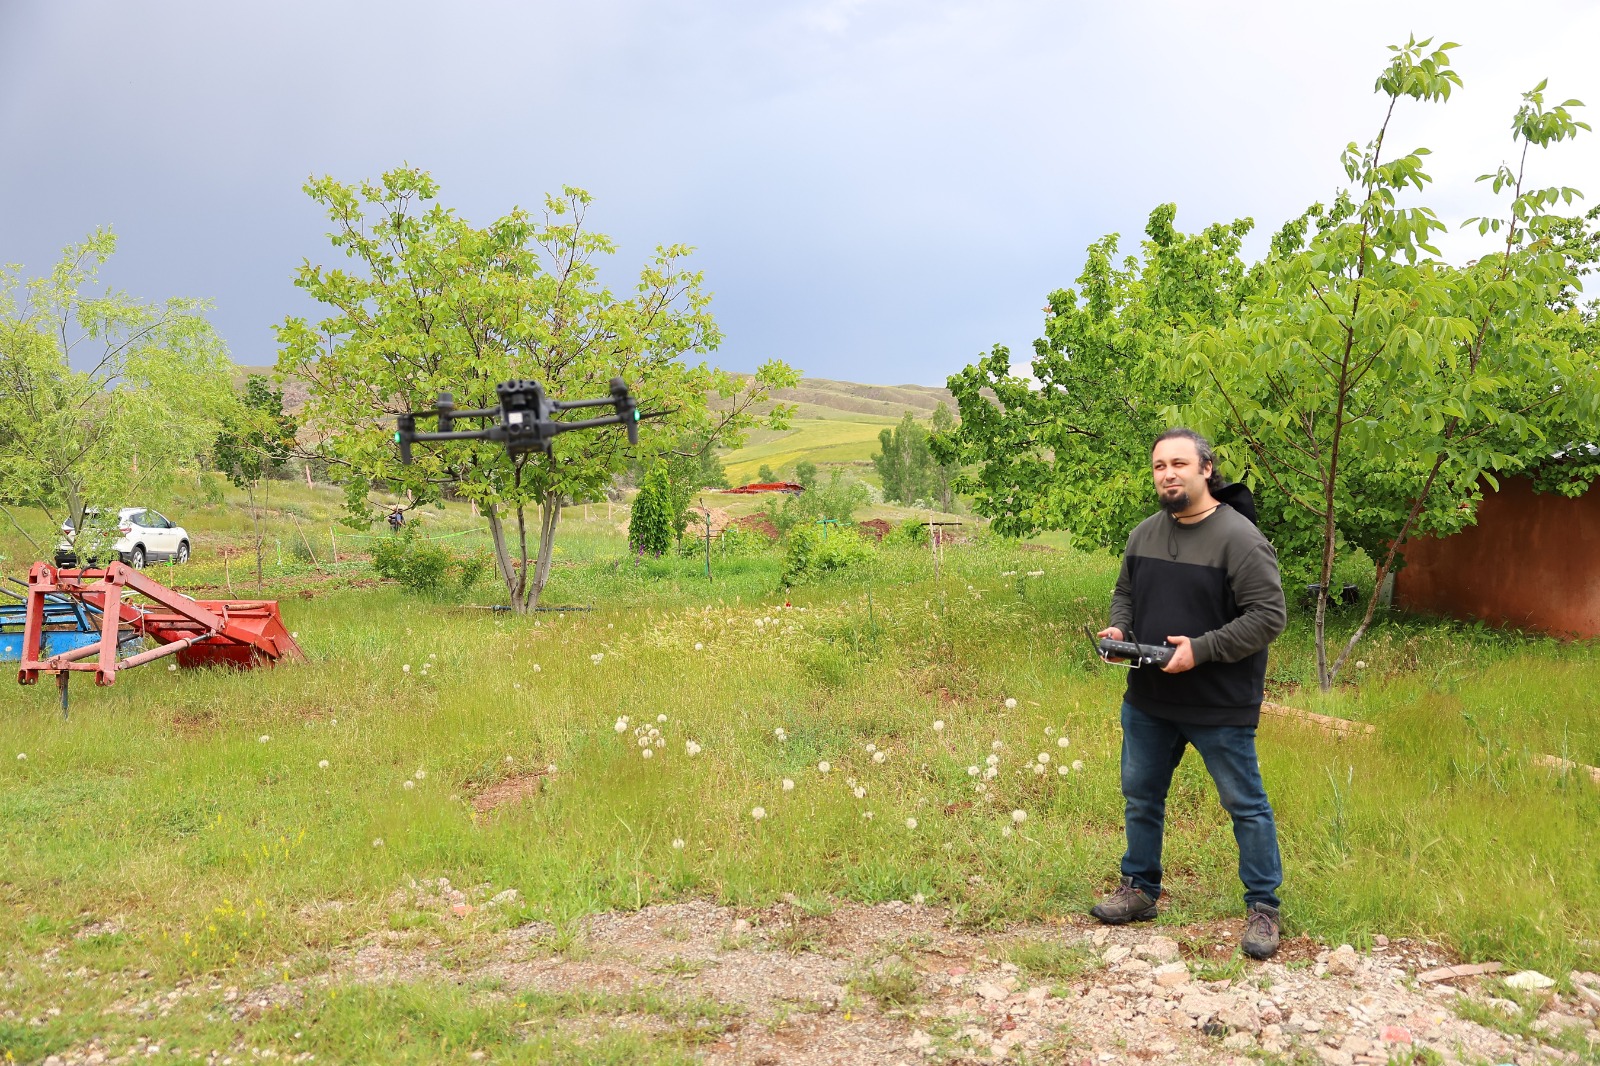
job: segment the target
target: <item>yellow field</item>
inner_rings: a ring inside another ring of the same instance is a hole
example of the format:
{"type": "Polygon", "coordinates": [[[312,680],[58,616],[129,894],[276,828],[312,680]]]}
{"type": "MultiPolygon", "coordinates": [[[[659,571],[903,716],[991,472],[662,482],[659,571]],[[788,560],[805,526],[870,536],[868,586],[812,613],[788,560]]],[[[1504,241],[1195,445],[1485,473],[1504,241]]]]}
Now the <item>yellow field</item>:
{"type": "Polygon", "coordinates": [[[769,431],[753,433],[745,446],[722,457],[730,483],[737,485],[753,480],[762,464],[770,465],[781,476],[792,473],[794,464],[803,459],[819,464],[867,461],[879,448],[879,431],[894,425],[897,420],[865,415],[830,418],[796,418],[788,431],[776,434],[769,431]]]}

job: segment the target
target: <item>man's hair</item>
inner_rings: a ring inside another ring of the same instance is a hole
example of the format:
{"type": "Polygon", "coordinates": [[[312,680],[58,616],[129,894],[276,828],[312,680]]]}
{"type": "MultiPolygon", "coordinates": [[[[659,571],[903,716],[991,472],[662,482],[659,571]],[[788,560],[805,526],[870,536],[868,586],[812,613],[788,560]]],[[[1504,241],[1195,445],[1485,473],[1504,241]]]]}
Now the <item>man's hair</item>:
{"type": "Polygon", "coordinates": [[[1183,427],[1175,427],[1162,432],[1151,445],[1151,452],[1161,442],[1172,439],[1186,439],[1194,444],[1200,464],[1211,464],[1212,470],[1207,479],[1207,489],[1214,494],[1226,483],[1218,471],[1212,446],[1208,440],[1191,429],[1183,427]]]}

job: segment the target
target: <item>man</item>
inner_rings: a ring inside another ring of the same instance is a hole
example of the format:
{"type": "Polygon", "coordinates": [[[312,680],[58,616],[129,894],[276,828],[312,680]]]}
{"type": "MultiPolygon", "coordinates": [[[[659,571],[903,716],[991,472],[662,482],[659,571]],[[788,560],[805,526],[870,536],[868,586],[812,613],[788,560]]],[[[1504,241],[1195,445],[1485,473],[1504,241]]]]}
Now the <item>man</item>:
{"type": "Polygon", "coordinates": [[[1278,894],[1283,877],[1273,813],[1262,783],[1255,746],[1268,646],[1286,627],[1286,609],[1274,550],[1251,521],[1213,496],[1222,487],[1210,445],[1194,431],[1179,428],[1162,433],[1152,448],[1152,472],[1160,509],[1131,533],[1112,598],[1111,624],[1097,635],[1175,648],[1167,666],[1131,669],[1121,715],[1123,738],[1121,769],[1127,850],[1121,862],[1122,885],[1090,911],[1105,924],[1121,924],[1155,917],[1161,889],[1164,814],[1171,778],[1189,744],[1199,752],[1232,819],[1247,912],[1243,950],[1254,958],[1267,958],[1277,950],[1281,929],[1278,894]]]}

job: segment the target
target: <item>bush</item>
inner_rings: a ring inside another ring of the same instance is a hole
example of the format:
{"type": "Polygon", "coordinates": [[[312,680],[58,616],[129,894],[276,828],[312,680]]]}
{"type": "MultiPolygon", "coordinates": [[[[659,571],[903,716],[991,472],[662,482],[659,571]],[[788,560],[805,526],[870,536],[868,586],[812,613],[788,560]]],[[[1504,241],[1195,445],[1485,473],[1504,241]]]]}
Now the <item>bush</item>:
{"type": "Polygon", "coordinates": [[[470,591],[490,569],[491,561],[482,554],[458,557],[449,550],[419,536],[415,526],[408,525],[395,535],[380,540],[373,550],[373,568],[380,576],[394,580],[409,591],[433,595],[443,589],[451,572],[455,570],[459,589],[463,592],[470,591]]]}
{"type": "Polygon", "coordinates": [[[678,531],[673,510],[673,495],[665,464],[658,464],[645,477],[633,504],[628,530],[630,549],[636,553],[660,556],[669,549],[678,531]]]}
{"type": "Polygon", "coordinates": [[[784,583],[800,584],[828,573],[870,563],[875,557],[874,545],[850,527],[835,528],[825,537],[817,526],[797,526],[791,530],[784,540],[785,554],[784,583]]]}
{"type": "Polygon", "coordinates": [[[905,521],[896,526],[883,536],[882,542],[885,547],[913,547],[925,549],[929,548],[929,536],[928,527],[923,523],[912,521],[905,521]]]}

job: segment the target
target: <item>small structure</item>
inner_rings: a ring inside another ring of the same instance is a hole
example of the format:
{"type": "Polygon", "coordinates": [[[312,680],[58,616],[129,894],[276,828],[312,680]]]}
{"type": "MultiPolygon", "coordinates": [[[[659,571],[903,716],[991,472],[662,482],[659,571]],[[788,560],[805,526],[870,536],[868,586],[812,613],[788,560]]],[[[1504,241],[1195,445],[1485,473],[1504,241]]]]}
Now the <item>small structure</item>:
{"type": "Polygon", "coordinates": [[[1485,492],[1474,525],[1445,538],[1422,537],[1408,540],[1403,549],[1405,564],[1396,577],[1394,605],[1406,610],[1468,618],[1576,638],[1600,636],[1600,488],[1575,498],[1534,492],[1531,480],[1521,476],[1503,479],[1497,492],[1485,492]]]}

